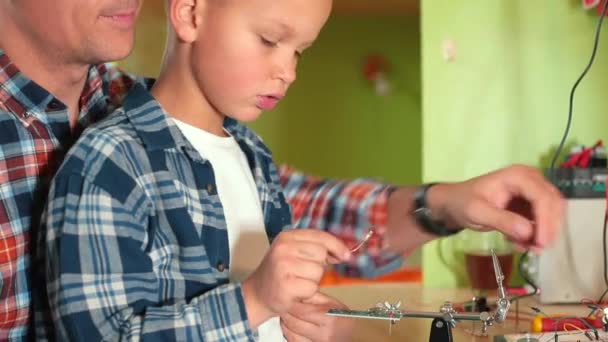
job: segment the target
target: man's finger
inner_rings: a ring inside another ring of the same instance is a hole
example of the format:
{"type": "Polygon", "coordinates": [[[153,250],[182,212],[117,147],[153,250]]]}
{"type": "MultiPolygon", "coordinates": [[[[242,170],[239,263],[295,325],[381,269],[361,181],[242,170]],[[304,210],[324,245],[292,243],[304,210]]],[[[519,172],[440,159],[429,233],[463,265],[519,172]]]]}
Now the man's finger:
{"type": "Polygon", "coordinates": [[[479,201],[470,212],[472,216],[470,218],[478,228],[490,228],[498,230],[502,232],[514,241],[521,242],[531,241],[534,235],[534,228],[531,222],[524,217],[504,209],[495,207],[485,202],[479,201]]]}
{"type": "Polygon", "coordinates": [[[528,248],[527,246],[521,243],[516,241],[512,241],[514,250],[517,252],[521,253],[525,252],[528,248]]]}
{"type": "MultiPolygon", "coordinates": [[[[564,223],[565,215],[565,210],[566,204],[565,200],[559,191],[551,185],[549,191],[550,195],[548,196],[549,208],[547,211],[547,227],[537,227],[537,233],[535,237],[535,246],[541,248],[545,247],[553,241],[555,240],[564,223]]],[[[542,213],[535,213],[535,215],[542,215],[542,213]]]]}
{"type": "Polygon", "coordinates": [[[531,171],[521,173],[507,178],[507,184],[513,195],[519,195],[531,203],[536,225],[533,238],[536,246],[540,248],[545,246],[555,236],[559,219],[554,216],[563,214],[554,211],[559,202],[559,198],[556,198],[554,190],[548,182],[540,177],[530,177],[531,171]]]}

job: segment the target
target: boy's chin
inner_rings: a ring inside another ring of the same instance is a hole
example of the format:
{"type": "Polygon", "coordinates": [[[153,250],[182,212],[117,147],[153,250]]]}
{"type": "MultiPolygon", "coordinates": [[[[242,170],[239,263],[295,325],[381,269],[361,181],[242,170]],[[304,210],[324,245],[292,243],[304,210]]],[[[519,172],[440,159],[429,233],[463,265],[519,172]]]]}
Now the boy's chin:
{"type": "Polygon", "coordinates": [[[256,120],[262,115],[263,112],[264,111],[258,108],[255,108],[250,110],[244,111],[240,113],[228,115],[231,118],[240,122],[247,123],[252,122],[256,120]]]}

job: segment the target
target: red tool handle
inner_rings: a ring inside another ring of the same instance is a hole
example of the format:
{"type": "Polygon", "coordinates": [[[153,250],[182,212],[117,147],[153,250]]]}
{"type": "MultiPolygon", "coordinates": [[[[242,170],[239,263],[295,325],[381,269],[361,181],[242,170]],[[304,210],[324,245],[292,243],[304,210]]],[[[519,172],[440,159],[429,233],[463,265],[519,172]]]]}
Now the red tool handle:
{"type": "Polygon", "coordinates": [[[550,332],[556,330],[556,323],[557,325],[557,331],[571,330],[576,329],[572,326],[585,330],[590,328],[581,321],[582,320],[586,321],[590,325],[595,328],[600,329],[604,327],[600,319],[593,317],[567,318],[560,320],[560,317],[555,317],[537,316],[532,322],[532,326],[531,328],[532,332],[550,332]]]}

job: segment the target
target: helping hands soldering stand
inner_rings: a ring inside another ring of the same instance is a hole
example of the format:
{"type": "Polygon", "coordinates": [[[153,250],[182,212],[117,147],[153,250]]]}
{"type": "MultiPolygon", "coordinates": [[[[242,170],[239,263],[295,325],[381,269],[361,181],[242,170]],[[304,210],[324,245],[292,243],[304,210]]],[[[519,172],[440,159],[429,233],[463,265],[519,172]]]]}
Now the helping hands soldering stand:
{"type": "Polygon", "coordinates": [[[500,323],[505,320],[510,306],[510,302],[507,297],[505,289],[503,285],[504,277],[497,257],[494,251],[492,250],[493,265],[498,287],[498,293],[497,308],[493,315],[486,311],[476,314],[465,314],[457,313],[454,309],[451,302],[447,301],[442,305],[439,312],[428,312],[402,311],[400,308],[402,302],[392,305],[387,302],[379,303],[374,307],[366,311],[332,309],[328,311],[327,315],[355,318],[374,319],[389,320],[391,325],[405,317],[416,318],[433,318],[429,340],[431,342],[453,342],[452,330],[458,321],[481,321],[483,325],[482,328],[482,333],[486,333],[489,326],[491,326],[496,322],[500,323]]]}
{"type": "Polygon", "coordinates": [[[452,308],[452,304],[448,301],[440,308],[441,316],[435,317],[432,323],[429,341],[436,342],[453,341],[451,329],[456,326],[456,321],[463,320],[480,320],[483,324],[482,329],[482,333],[486,333],[489,326],[496,322],[500,323],[505,320],[510,306],[510,302],[507,297],[503,282],[505,277],[502,271],[497,256],[492,249],[493,264],[498,288],[498,294],[497,307],[493,316],[487,311],[476,314],[459,314],[452,308]]]}

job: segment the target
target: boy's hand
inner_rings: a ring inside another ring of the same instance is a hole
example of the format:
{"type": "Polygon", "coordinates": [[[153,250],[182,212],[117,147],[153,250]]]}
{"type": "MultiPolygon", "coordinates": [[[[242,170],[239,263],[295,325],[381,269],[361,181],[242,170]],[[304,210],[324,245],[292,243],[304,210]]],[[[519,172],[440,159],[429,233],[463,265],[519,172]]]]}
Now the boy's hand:
{"type": "Polygon", "coordinates": [[[296,303],[311,297],[319,290],[319,283],[326,265],[331,262],[344,262],[350,258],[350,252],[343,242],[329,233],[312,229],[299,229],[281,232],[274,241],[262,262],[249,278],[244,281],[242,285],[244,298],[247,309],[250,325],[255,329],[261,323],[274,316],[278,316],[288,311],[296,303]]]}
{"type": "Polygon", "coordinates": [[[343,309],[348,309],[348,307],[337,300],[322,293],[317,293],[311,298],[295,304],[288,313],[281,315],[281,325],[285,338],[290,342],[318,341],[322,342],[327,341],[351,341],[354,329],[354,320],[346,318],[326,315],[327,310],[334,308],[343,309]]]}

